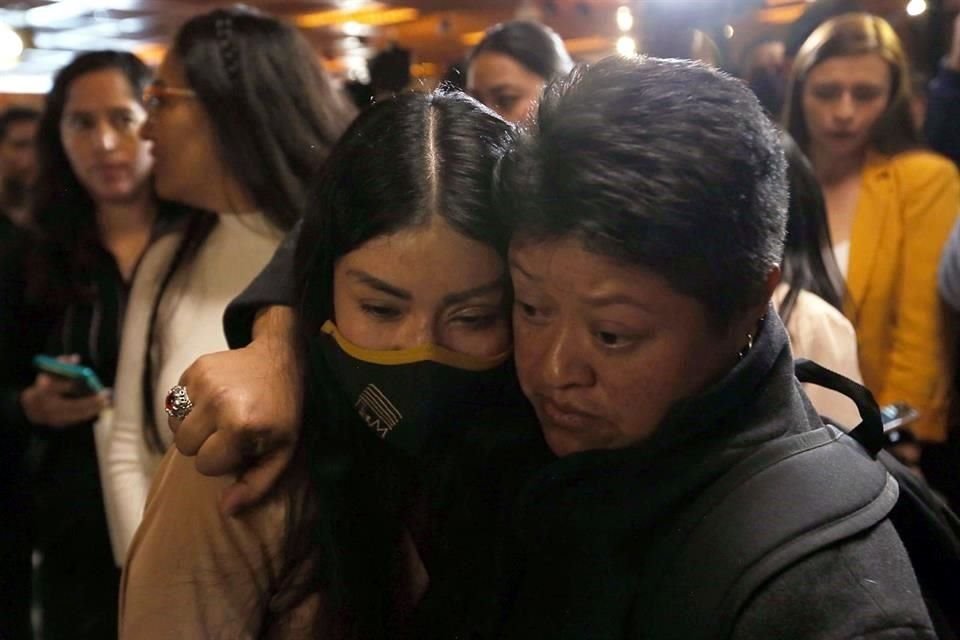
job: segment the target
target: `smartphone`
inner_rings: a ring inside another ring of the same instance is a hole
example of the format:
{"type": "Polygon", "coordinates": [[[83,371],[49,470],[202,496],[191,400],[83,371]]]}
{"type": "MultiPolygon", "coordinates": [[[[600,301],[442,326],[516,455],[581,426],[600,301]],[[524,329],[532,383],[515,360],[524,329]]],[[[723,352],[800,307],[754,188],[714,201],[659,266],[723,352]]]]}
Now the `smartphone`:
{"type": "Polygon", "coordinates": [[[90,367],[64,362],[48,355],[36,355],[33,359],[33,365],[39,371],[65,379],[74,381],[76,385],[76,391],[73,395],[80,396],[96,394],[104,390],[104,386],[94,371],[90,367]]]}
{"type": "Polygon", "coordinates": [[[906,427],[919,417],[919,412],[906,403],[894,403],[885,405],[880,408],[886,446],[892,446],[916,441],[915,435],[906,427]]]}
{"type": "Polygon", "coordinates": [[[916,420],[919,416],[919,412],[911,406],[905,403],[892,403],[881,407],[881,416],[884,429],[885,432],[901,428],[908,425],[916,420]]]}

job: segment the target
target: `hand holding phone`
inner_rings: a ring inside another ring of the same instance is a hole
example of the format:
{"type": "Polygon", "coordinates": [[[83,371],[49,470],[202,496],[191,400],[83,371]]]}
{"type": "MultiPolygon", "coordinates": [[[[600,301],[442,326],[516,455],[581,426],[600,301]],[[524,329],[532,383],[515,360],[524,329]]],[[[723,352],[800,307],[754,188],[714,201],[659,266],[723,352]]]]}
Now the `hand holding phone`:
{"type": "Polygon", "coordinates": [[[33,360],[34,367],[39,371],[73,382],[76,389],[76,397],[91,395],[104,391],[105,387],[91,368],[86,366],[45,355],[36,355],[33,360]]]}
{"type": "Polygon", "coordinates": [[[886,405],[880,408],[884,431],[888,431],[904,427],[915,421],[919,416],[919,412],[911,406],[905,403],[895,403],[886,405]]]}
{"type": "Polygon", "coordinates": [[[20,394],[20,404],[30,423],[58,428],[84,423],[96,418],[109,403],[108,394],[94,372],[87,367],[83,367],[65,360],[45,356],[34,359],[34,365],[39,371],[34,383],[20,394]]]}

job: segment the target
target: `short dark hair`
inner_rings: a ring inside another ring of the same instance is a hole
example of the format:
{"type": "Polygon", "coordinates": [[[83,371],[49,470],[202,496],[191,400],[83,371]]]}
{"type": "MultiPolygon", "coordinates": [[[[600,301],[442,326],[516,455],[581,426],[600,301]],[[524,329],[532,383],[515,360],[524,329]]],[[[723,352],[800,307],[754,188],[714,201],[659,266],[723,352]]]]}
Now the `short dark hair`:
{"type": "Polygon", "coordinates": [[[738,311],[763,301],[767,274],[778,264],[783,250],[787,202],[784,156],[777,131],[752,93],[738,80],[700,63],[665,59],[609,57],[547,87],[535,122],[499,166],[499,200],[516,233],[538,241],[572,236],[580,239],[587,250],[651,270],[667,280],[673,288],[700,301],[715,326],[726,327],[738,311]]]}
{"type": "Polygon", "coordinates": [[[370,84],[374,93],[382,91],[394,94],[401,91],[408,86],[411,80],[411,52],[394,44],[378,53],[369,62],[368,68],[370,77],[370,84]]]}
{"type": "Polygon", "coordinates": [[[41,114],[38,110],[31,107],[18,105],[12,106],[5,110],[0,116],[0,142],[4,141],[11,126],[21,122],[34,122],[39,120],[41,114]]]}
{"type": "Polygon", "coordinates": [[[542,24],[521,20],[515,20],[498,24],[487,30],[483,38],[472,51],[468,59],[468,66],[480,53],[491,52],[503,54],[515,60],[527,69],[548,81],[569,72],[574,65],[562,41],[554,31],[542,24]]]}

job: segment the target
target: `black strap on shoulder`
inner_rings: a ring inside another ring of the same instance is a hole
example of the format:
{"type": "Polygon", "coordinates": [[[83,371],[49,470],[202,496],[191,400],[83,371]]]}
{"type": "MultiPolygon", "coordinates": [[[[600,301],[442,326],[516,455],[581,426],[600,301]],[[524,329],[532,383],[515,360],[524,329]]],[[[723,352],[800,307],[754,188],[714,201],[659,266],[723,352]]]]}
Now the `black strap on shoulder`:
{"type": "Polygon", "coordinates": [[[884,446],[883,425],[879,408],[871,392],[861,385],[808,359],[799,358],[795,362],[795,374],[800,382],[814,384],[841,393],[855,402],[861,417],[861,423],[847,434],[854,439],[875,459],[884,446]]]}
{"type": "Polygon", "coordinates": [[[670,640],[722,639],[728,637],[742,608],[758,586],[804,556],[881,522],[897,502],[898,486],[880,465],[847,441],[840,430],[827,426],[769,443],[748,456],[696,500],[653,549],[644,549],[645,564],[633,624],[639,636],[670,640]]]}
{"type": "Polygon", "coordinates": [[[853,399],[858,407],[863,422],[848,434],[882,464],[899,485],[900,498],[889,516],[906,548],[940,638],[956,638],[960,629],[960,591],[957,586],[960,569],[960,519],[930,488],[924,480],[905,467],[887,452],[879,451],[883,445],[883,430],[879,412],[871,394],[861,386],[808,360],[797,360],[796,375],[801,382],[809,382],[835,390],[853,399]]]}

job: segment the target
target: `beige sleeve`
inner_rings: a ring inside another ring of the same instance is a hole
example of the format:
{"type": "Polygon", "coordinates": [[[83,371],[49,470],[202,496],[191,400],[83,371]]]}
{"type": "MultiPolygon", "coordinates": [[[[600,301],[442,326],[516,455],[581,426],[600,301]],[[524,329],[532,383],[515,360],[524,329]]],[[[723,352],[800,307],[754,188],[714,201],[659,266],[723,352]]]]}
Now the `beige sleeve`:
{"type": "MultiPolygon", "coordinates": [[[[277,496],[237,517],[222,516],[218,504],[221,491],[234,481],[232,477],[207,478],[196,471],[192,461],[171,448],[155,474],[142,523],[132,542],[122,579],[120,605],[120,637],[124,639],[147,640],[194,638],[221,638],[234,640],[276,636],[263,627],[268,603],[278,579],[280,550],[285,519],[285,498],[277,496]]],[[[298,637],[292,627],[312,623],[313,618],[298,610],[276,625],[283,628],[282,637],[298,637]]]]}

